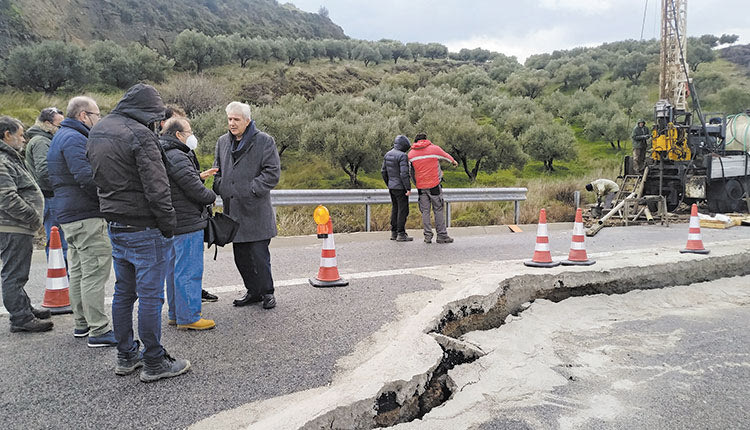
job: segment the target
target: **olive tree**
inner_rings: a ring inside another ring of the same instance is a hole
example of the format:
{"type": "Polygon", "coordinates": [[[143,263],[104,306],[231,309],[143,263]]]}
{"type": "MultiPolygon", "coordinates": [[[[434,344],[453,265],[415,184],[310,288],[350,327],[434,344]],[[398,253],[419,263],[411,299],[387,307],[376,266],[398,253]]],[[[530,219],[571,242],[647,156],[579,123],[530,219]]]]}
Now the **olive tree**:
{"type": "Polygon", "coordinates": [[[532,126],[522,135],[520,139],[522,147],[525,153],[535,160],[543,162],[545,169],[549,172],[554,171],[553,162],[556,160],[571,160],[576,157],[575,144],[575,138],[571,130],[567,127],[552,121],[551,123],[539,123],[532,126]]]}
{"type": "Polygon", "coordinates": [[[532,98],[533,99],[539,96],[550,80],[549,73],[543,70],[535,70],[521,69],[511,74],[507,79],[505,85],[510,94],[532,98]]]}
{"type": "Polygon", "coordinates": [[[254,116],[262,128],[271,135],[274,136],[280,157],[287,150],[297,150],[300,146],[302,131],[306,125],[310,123],[310,117],[306,108],[306,99],[299,95],[290,95],[281,96],[275,105],[260,107],[255,109],[254,116]]]}
{"type": "Polygon", "coordinates": [[[46,41],[36,44],[16,47],[10,52],[5,69],[5,76],[9,84],[17,88],[41,91],[50,94],[66,85],[82,86],[95,78],[94,67],[90,58],[82,49],[77,46],[58,41],[46,41]]]}

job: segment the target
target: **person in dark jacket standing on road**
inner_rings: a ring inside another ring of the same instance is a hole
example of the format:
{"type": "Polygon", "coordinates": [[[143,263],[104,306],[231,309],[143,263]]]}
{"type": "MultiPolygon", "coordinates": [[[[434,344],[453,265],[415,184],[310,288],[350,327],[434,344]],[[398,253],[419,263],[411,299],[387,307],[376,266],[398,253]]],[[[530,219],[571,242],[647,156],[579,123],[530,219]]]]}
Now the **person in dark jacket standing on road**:
{"type": "Polygon", "coordinates": [[[411,188],[409,170],[409,161],[406,152],[410,147],[409,139],[406,136],[400,135],[395,138],[393,148],[385,154],[381,172],[383,178],[389,190],[392,203],[391,220],[391,239],[400,242],[412,241],[414,239],[408,236],[405,230],[405,225],[409,212],[409,197],[411,193],[411,188]]]}
{"type": "Polygon", "coordinates": [[[0,200],[3,204],[0,208],[0,258],[2,265],[0,272],[3,303],[10,315],[10,332],[40,332],[52,330],[54,324],[50,321],[41,321],[51,318],[51,311],[32,308],[29,298],[24,289],[29,277],[32,257],[34,236],[42,225],[43,195],[26,166],[20,153],[25,143],[22,124],[16,119],[6,116],[0,116],[0,200]]]}
{"type": "Polygon", "coordinates": [[[116,279],[112,310],[112,316],[118,352],[115,373],[126,376],[145,364],[140,376],[141,381],[150,382],[183,374],[190,368],[190,361],[172,358],[161,345],[161,314],[164,297],[164,285],[169,262],[168,258],[176,225],[175,213],[172,203],[169,183],[159,142],[155,131],[164,114],[164,105],[158,92],[151,85],[137,84],[128,90],[112,112],[100,121],[89,133],[88,151],[99,196],[100,210],[109,222],[109,234],[112,242],[114,267],[116,279]],[[132,313],[135,300],[139,300],[138,317],[138,332],[145,349],[141,358],[139,342],[134,340],[132,325],[132,313]]]}
{"type": "Polygon", "coordinates": [[[166,156],[166,167],[170,183],[172,203],[176,214],[176,227],[169,267],[167,273],[166,283],[169,308],[169,324],[176,324],[179,329],[192,330],[204,330],[214,328],[216,324],[213,320],[202,318],[202,300],[201,296],[203,271],[204,230],[207,224],[208,212],[207,206],[213,203],[216,198],[215,193],[203,186],[202,177],[216,172],[213,168],[199,174],[199,164],[194,152],[198,142],[187,119],[176,117],[165,122],[160,142],[166,156]]]}
{"type": "MultiPolygon", "coordinates": [[[[53,189],[49,179],[47,163],[47,156],[53,136],[59,129],[64,118],[63,112],[54,107],[47,107],[41,111],[34,125],[26,131],[29,141],[26,147],[25,160],[30,172],[36,181],[44,196],[44,226],[46,237],[45,253],[49,255],[49,241],[51,226],[60,226],[52,209],[53,189]]],[[[61,230],[60,237],[64,256],[67,264],[67,243],[61,230]]]]}
{"type": "Polygon", "coordinates": [[[100,119],[100,111],[96,102],[89,97],[79,96],[71,99],[68,104],[67,117],[61,124],[61,128],[52,140],[48,154],[48,169],[55,196],[53,200],[55,214],[69,242],[70,300],[75,322],[73,336],[79,338],[88,336],[88,347],[104,347],[115,346],[116,342],[105,308],[105,287],[110,275],[112,260],[112,248],[107,232],[107,224],[99,209],[99,203],[91,165],[86,156],[86,148],[89,131],[100,119]]]}
{"type": "MultiPolygon", "coordinates": [[[[183,109],[175,105],[167,105],[165,109],[165,114],[164,119],[160,122],[159,133],[162,134],[167,121],[173,117],[187,118],[186,114],[183,109]]],[[[217,302],[219,297],[209,292],[202,288],[202,302],[217,302]]],[[[201,179],[204,180],[215,173],[215,169],[210,169],[204,172],[201,172],[201,179]]],[[[193,157],[195,154],[193,151],[193,157]]],[[[197,164],[197,158],[195,160],[197,164]]]]}
{"type": "Polygon", "coordinates": [[[247,291],[243,297],[232,302],[236,306],[244,306],[261,301],[264,309],[270,309],[276,306],[271,268],[269,245],[271,238],[277,235],[276,220],[270,197],[270,193],[280,180],[280,160],[274,139],[266,133],[259,131],[251,117],[250,105],[232,101],[226,108],[229,131],[218,139],[216,147],[214,167],[219,169],[215,176],[213,188],[222,198],[225,212],[239,223],[239,228],[233,242],[234,259],[247,291]]]}

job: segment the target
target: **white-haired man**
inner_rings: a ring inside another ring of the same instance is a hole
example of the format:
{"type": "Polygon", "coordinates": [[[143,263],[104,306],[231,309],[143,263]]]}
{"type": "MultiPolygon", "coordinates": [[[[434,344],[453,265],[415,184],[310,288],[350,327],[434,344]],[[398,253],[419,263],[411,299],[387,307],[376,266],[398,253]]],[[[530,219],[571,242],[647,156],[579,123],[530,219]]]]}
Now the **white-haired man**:
{"type": "Polygon", "coordinates": [[[277,235],[275,214],[271,205],[270,192],[278,183],[280,176],[280,160],[274,139],[266,133],[259,131],[251,117],[250,105],[238,102],[230,102],[226,108],[229,132],[221,136],[217,141],[214,167],[219,169],[215,176],[213,190],[222,197],[225,213],[234,219],[239,223],[239,229],[233,241],[233,251],[235,263],[242,277],[247,290],[245,296],[232,302],[236,306],[244,306],[262,301],[264,309],[270,309],[276,306],[271,268],[269,245],[271,238],[277,235]]]}

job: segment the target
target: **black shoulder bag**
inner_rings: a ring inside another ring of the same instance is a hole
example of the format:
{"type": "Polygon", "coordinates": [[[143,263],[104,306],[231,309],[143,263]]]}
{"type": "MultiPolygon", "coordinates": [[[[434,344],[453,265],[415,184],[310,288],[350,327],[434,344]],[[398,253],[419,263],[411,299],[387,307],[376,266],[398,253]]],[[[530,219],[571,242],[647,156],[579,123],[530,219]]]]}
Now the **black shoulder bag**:
{"type": "Polygon", "coordinates": [[[223,246],[232,242],[239,228],[239,223],[227,215],[221,212],[214,213],[212,207],[208,205],[208,223],[204,231],[204,241],[209,249],[212,245],[216,245],[215,250],[214,260],[217,260],[218,246],[223,246]]]}

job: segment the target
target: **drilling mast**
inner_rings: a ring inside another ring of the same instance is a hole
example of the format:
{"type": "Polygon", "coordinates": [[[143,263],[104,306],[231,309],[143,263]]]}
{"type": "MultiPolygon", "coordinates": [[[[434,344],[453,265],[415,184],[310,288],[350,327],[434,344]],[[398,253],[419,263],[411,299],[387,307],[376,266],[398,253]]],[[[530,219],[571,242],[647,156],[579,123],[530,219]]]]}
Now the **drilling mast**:
{"type": "Polygon", "coordinates": [[[668,101],[678,113],[687,113],[688,80],[684,65],[686,54],[686,47],[687,35],[686,31],[687,15],[687,0],[662,0],[661,44],[660,57],[660,99],[668,101]]]}

